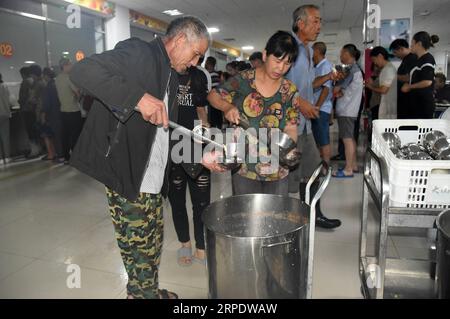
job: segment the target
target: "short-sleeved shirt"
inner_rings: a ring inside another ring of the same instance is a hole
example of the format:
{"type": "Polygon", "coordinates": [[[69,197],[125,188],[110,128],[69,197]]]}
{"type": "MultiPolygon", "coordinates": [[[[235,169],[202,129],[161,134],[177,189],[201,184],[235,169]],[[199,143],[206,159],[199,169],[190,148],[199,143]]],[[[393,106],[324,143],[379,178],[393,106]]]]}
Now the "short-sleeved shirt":
{"type": "MultiPolygon", "coordinates": [[[[331,80],[325,82],[322,86],[314,90],[314,105],[316,105],[322,93],[324,87],[327,87],[329,89],[329,93],[326,99],[322,105],[320,111],[330,114],[333,106],[332,100],[333,94],[332,90],[333,84],[331,80]]],[[[333,66],[327,59],[323,59],[315,68],[315,78],[320,77],[328,74],[332,72],[333,66]]]]}
{"type": "MultiPolygon", "coordinates": [[[[313,82],[315,79],[315,71],[313,59],[313,53],[312,44],[306,45],[298,39],[297,34],[292,34],[298,43],[299,53],[297,58],[286,77],[295,84],[301,97],[314,105],[314,97],[313,82]]],[[[301,135],[305,133],[312,134],[311,121],[307,119],[300,113],[299,114],[300,122],[298,128],[298,135],[301,135]]]]}
{"type": "Polygon", "coordinates": [[[338,82],[338,86],[340,86],[343,90],[343,96],[337,99],[336,106],[336,115],[339,117],[350,117],[357,118],[361,104],[362,97],[363,91],[363,85],[364,81],[362,72],[358,65],[355,62],[352,67],[348,76],[343,80],[338,82]]]}
{"type": "Polygon", "coordinates": [[[198,120],[197,107],[205,107],[207,103],[207,80],[205,74],[200,70],[195,67],[190,67],[186,74],[178,75],[179,85],[177,96],[178,104],[178,124],[179,124],[191,130],[194,128],[194,121],[198,120]]]}
{"type": "Polygon", "coordinates": [[[411,70],[410,77],[410,84],[414,84],[423,81],[432,81],[432,85],[426,88],[420,89],[415,89],[411,90],[411,104],[413,112],[413,118],[433,118],[434,108],[434,93],[433,95],[436,62],[433,56],[429,52],[418,59],[415,67],[411,70]]]}
{"type": "MultiPolygon", "coordinates": [[[[207,103],[207,87],[208,85],[207,78],[202,71],[195,67],[192,67],[187,70],[186,74],[178,74],[178,80],[179,84],[177,93],[178,111],[178,118],[177,123],[191,130],[195,127],[195,121],[199,120],[197,109],[205,107],[207,103]]],[[[202,165],[196,162],[194,142],[191,138],[190,141],[191,145],[190,150],[190,156],[185,159],[183,149],[180,150],[179,155],[182,156],[180,163],[188,173],[195,172],[200,172],[197,168],[202,165]]],[[[186,138],[182,134],[180,138],[186,138]]]]}
{"type": "MultiPolygon", "coordinates": [[[[251,69],[241,73],[230,79],[222,85],[218,86],[216,90],[226,101],[237,107],[242,116],[248,119],[251,128],[279,128],[282,132],[288,123],[298,125],[299,107],[299,95],[296,86],[290,81],[284,78],[278,91],[271,97],[263,97],[257,90],[255,82],[256,69],[251,69]]],[[[271,175],[259,175],[257,167],[260,163],[249,163],[248,155],[246,159],[238,173],[242,176],[253,180],[266,181],[272,181],[279,180],[287,176],[289,171],[280,166],[279,171],[271,175]]],[[[251,142],[249,148],[249,154],[257,155],[257,150],[251,142]]]]}
{"type": "Polygon", "coordinates": [[[79,112],[80,110],[75,92],[77,89],[72,83],[69,78],[69,74],[62,72],[56,77],[55,82],[58,94],[59,99],[61,104],[61,112],[79,112]]]}
{"type": "Polygon", "coordinates": [[[379,111],[379,119],[397,119],[397,70],[394,65],[390,62],[388,62],[381,71],[379,78],[379,86],[389,87],[387,94],[382,94],[379,111]]]}

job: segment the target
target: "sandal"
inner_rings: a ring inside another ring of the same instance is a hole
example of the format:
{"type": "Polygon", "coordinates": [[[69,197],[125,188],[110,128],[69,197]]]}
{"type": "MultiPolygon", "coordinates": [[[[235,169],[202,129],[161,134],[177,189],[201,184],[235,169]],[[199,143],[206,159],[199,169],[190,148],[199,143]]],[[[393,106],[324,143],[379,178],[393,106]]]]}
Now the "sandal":
{"type": "Polygon", "coordinates": [[[178,264],[182,267],[187,267],[192,265],[192,248],[184,247],[182,247],[178,249],[177,254],[177,260],[178,264]],[[184,261],[181,260],[185,259],[184,260],[184,261]]]}
{"type": "Polygon", "coordinates": [[[194,256],[192,259],[193,262],[200,264],[204,266],[206,266],[206,258],[201,259],[194,256]]]}
{"type": "Polygon", "coordinates": [[[176,293],[168,291],[169,290],[163,289],[158,289],[158,292],[160,299],[179,299],[178,295],[176,293]]]}
{"type": "Polygon", "coordinates": [[[337,170],[337,172],[332,174],[333,177],[336,178],[344,179],[349,178],[347,179],[352,178],[355,176],[353,174],[349,175],[346,175],[344,171],[345,170],[337,170]]]}

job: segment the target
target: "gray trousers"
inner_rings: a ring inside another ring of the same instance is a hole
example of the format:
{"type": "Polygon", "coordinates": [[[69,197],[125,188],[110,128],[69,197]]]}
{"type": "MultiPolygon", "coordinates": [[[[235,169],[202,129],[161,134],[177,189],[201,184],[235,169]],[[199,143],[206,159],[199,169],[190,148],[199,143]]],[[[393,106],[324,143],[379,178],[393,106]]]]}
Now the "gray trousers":
{"type": "Polygon", "coordinates": [[[288,176],[289,178],[289,193],[295,193],[299,192],[300,183],[307,183],[309,179],[312,175],[314,171],[318,166],[321,162],[320,154],[314,138],[313,134],[303,134],[298,137],[297,148],[302,155],[299,167],[295,170],[290,172],[288,176]]]}
{"type": "Polygon", "coordinates": [[[10,156],[10,118],[5,116],[0,116],[0,159],[7,158],[11,157],[10,156]]]}
{"type": "Polygon", "coordinates": [[[250,179],[243,177],[236,173],[232,176],[233,190],[233,196],[237,195],[254,194],[271,194],[275,195],[288,196],[288,178],[286,177],[280,180],[276,181],[259,181],[250,179]]]}

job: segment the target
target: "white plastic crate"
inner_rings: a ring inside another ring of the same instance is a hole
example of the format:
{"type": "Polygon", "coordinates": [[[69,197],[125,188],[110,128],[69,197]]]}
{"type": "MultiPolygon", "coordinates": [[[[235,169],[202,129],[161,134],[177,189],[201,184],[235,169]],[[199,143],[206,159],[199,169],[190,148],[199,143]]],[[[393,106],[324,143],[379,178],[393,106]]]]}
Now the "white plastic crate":
{"type": "MultiPolygon", "coordinates": [[[[382,137],[382,133],[387,132],[392,132],[398,134],[402,142],[402,146],[409,143],[416,143],[421,144],[423,136],[428,132],[435,130],[441,131],[450,139],[450,121],[446,120],[435,119],[433,120],[382,120],[374,121],[373,126],[372,149],[376,155],[385,159],[389,173],[390,199],[389,206],[394,207],[422,208],[441,209],[450,208],[450,161],[424,160],[406,160],[396,158],[382,137]]],[[[380,191],[381,186],[379,167],[373,160],[371,166],[371,173],[378,191],[380,191]]]]}

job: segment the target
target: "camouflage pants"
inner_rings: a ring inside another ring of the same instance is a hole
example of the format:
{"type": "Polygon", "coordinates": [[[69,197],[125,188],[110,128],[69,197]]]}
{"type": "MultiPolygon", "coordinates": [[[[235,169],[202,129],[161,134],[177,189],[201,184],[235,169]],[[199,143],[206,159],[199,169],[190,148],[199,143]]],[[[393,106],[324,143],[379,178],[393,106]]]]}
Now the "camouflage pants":
{"type": "Polygon", "coordinates": [[[158,270],[160,262],[161,252],[163,241],[163,217],[162,198],[160,194],[156,195],[152,194],[141,193],[136,201],[132,202],[122,197],[113,191],[107,188],[107,195],[110,211],[115,229],[116,238],[119,246],[123,262],[128,275],[128,279],[127,290],[128,294],[138,299],[158,299],[158,270]]]}

